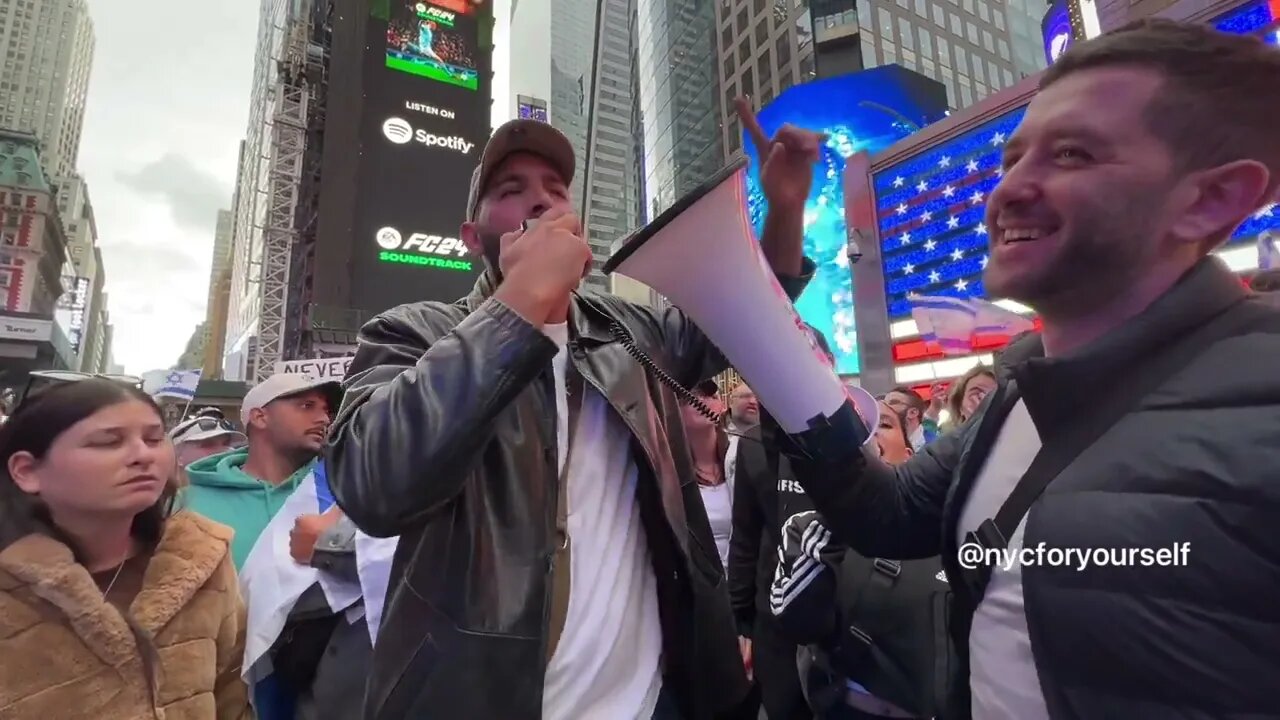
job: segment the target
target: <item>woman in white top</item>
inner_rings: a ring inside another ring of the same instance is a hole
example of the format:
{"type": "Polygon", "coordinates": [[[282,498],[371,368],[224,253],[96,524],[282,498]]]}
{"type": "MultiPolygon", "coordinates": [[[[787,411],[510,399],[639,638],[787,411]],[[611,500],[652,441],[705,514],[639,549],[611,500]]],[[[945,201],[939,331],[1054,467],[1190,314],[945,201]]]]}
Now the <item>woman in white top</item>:
{"type": "Polygon", "coordinates": [[[717,396],[718,385],[709,379],[697,387],[693,392],[705,407],[717,415],[718,419],[713,421],[702,409],[688,404],[682,406],[683,421],[701,495],[722,567],[727,567],[732,523],[733,484],[727,480],[724,463],[727,452],[728,439],[723,426],[726,405],[717,396]]]}

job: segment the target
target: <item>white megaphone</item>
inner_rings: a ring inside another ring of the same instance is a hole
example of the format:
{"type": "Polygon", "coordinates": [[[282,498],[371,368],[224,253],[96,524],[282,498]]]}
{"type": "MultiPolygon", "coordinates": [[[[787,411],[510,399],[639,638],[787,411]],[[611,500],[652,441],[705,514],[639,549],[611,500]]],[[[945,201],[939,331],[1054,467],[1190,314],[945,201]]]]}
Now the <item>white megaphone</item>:
{"type": "Polygon", "coordinates": [[[783,430],[796,435],[824,422],[851,400],[869,434],[878,424],[879,404],[870,394],[842,382],[808,327],[803,323],[766,260],[749,221],[746,200],[746,158],[740,157],[626,240],[603,268],[606,273],[616,272],[654,288],[690,318],[722,352],[783,430]]]}

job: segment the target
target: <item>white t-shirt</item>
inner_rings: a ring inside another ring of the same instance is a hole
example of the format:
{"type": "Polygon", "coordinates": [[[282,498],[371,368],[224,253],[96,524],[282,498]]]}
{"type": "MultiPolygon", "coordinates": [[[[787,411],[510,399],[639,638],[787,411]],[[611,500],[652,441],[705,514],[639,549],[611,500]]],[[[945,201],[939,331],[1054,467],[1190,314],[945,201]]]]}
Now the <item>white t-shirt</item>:
{"type": "MultiPolygon", "coordinates": [[[[974,615],[969,638],[972,717],[984,720],[1048,720],[1048,713],[1033,656],[1026,617],[1020,565],[1015,564],[1011,570],[993,569],[985,594],[974,615]]],[[[961,515],[959,526],[959,543],[963,545],[967,533],[976,529],[982,522],[995,516],[1041,448],[1041,439],[1023,402],[1019,400],[1006,419],[976,480],[961,515]]],[[[1022,547],[1026,522],[1025,516],[1008,543],[1011,550],[1022,547]]]]}
{"type": "MultiPolygon", "coordinates": [[[[656,584],[636,497],[637,467],[631,456],[629,431],[604,398],[587,385],[574,434],[568,476],[568,532],[572,543],[570,555],[570,593],[564,629],[545,673],[542,713],[543,720],[650,720],[662,687],[660,666],[662,643],[656,584]]],[[[563,471],[569,434],[566,384],[568,325],[546,325],[542,330],[561,347],[553,362],[556,394],[559,465],[563,471]]]]}
{"type": "Polygon", "coordinates": [[[730,484],[726,482],[715,486],[699,485],[700,493],[721,561],[722,567],[727,568],[732,528],[732,494],[730,484]]]}

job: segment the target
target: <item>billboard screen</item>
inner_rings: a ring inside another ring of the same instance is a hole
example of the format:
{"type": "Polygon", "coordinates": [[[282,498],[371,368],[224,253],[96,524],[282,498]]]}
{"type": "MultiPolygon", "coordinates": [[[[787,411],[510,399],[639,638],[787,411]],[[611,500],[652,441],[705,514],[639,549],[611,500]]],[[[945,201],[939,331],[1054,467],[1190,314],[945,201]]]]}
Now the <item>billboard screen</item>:
{"type": "Polygon", "coordinates": [[[78,354],[83,343],[90,292],[90,278],[81,276],[62,276],[61,281],[63,292],[58,300],[54,317],[64,329],[72,352],[78,354]]]}
{"type": "Polygon", "coordinates": [[[486,0],[391,0],[387,22],[385,63],[388,68],[474,91],[479,89],[480,66],[478,60],[484,51],[478,41],[480,36],[477,17],[486,0]]]}
{"type": "Polygon", "coordinates": [[[351,305],[370,315],[402,303],[421,300],[453,301],[468,293],[483,267],[481,262],[469,256],[458,235],[464,216],[470,179],[490,130],[491,1],[431,0],[425,3],[402,0],[371,0],[362,74],[364,94],[361,116],[353,235],[351,305]]]}
{"type": "Polygon", "coordinates": [[[1267,43],[1280,46],[1280,28],[1275,27],[1280,21],[1280,0],[1252,0],[1219,16],[1210,22],[1219,30],[1235,34],[1254,34],[1261,33],[1267,43]]]}
{"type": "Polygon", "coordinates": [[[1053,64],[1072,43],[1074,39],[1069,10],[1067,0],[1057,0],[1050,7],[1041,24],[1043,42],[1046,59],[1049,64],[1053,64]]]}
{"type": "MultiPolygon", "coordinates": [[[[984,219],[986,197],[1000,181],[1002,148],[1025,114],[1025,106],[1009,112],[901,162],[878,171],[873,177],[889,319],[893,322],[910,318],[909,294],[986,298],[981,276],[987,260],[988,237],[984,219]]],[[[1247,251],[1264,231],[1280,231],[1280,209],[1270,206],[1260,209],[1244,222],[1223,249],[1247,251]]]]}
{"type": "MultiPolygon", "coordinates": [[[[821,162],[816,165],[813,185],[805,213],[805,254],[818,264],[814,279],[795,305],[802,318],[824,334],[836,355],[836,369],[842,374],[860,373],[853,297],[852,276],[846,252],[843,175],[846,158],[860,151],[879,152],[946,114],[947,102],[943,85],[894,64],[792,87],[762,109],[758,118],[764,132],[771,137],[785,123],[828,134],[821,162]]],[[[751,160],[748,181],[748,209],[757,233],[762,231],[766,205],[759,184],[759,159],[748,137],[742,144],[751,160]]]]}

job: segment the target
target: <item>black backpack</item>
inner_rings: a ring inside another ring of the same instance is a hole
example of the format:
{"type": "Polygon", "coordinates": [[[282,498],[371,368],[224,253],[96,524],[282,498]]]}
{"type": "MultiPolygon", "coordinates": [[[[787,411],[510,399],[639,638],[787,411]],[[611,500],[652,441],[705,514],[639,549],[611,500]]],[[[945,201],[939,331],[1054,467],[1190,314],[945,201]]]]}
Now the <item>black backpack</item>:
{"type": "Polygon", "coordinates": [[[958,661],[949,636],[950,589],[939,558],[902,562],[866,558],[847,550],[836,580],[840,624],[834,636],[820,645],[799,650],[800,675],[811,707],[820,714],[845,701],[847,679],[857,683],[873,695],[919,718],[937,718],[946,706],[953,671],[958,661]]]}

